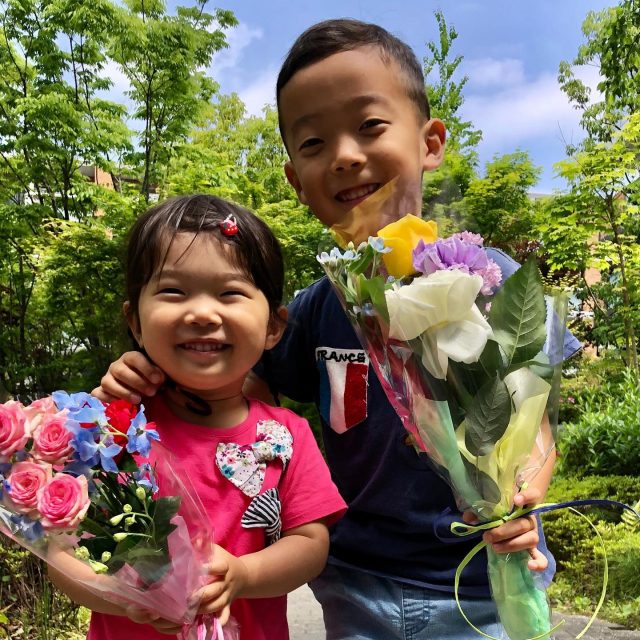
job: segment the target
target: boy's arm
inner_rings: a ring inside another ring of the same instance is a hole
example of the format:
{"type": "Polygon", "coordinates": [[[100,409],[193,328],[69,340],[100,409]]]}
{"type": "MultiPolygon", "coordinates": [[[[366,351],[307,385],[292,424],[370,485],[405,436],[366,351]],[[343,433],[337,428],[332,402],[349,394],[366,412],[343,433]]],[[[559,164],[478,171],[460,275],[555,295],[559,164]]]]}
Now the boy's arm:
{"type": "MultiPolygon", "coordinates": [[[[547,558],[537,548],[539,541],[538,522],[535,516],[527,515],[508,522],[486,532],[483,536],[483,540],[492,546],[497,553],[508,553],[526,550],[530,552],[529,569],[536,571],[544,571],[548,564],[547,558]]],[[[526,488],[522,489],[514,498],[514,506],[519,507],[538,504],[544,499],[551,480],[556,459],[556,447],[552,447],[542,466],[526,488]]],[[[549,442],[551,430],[546,413],[541,426],[542,440],[549,442]]],[[[532,453],[532,460],[536,459],[539,454],[538,444],[532,453]]]]}
{"type": "Polygon", "coordinates": [[[136,351],[128,351],[110,365],[108,370],[101,380],[101,384],[92,391],[92,395],[105,402],[121,399],[127,400],[133,404],[139,404],[144,396],[153,396],[165,380],[164,372],[153,364],[149,360],[143,353],[136,351]]]}

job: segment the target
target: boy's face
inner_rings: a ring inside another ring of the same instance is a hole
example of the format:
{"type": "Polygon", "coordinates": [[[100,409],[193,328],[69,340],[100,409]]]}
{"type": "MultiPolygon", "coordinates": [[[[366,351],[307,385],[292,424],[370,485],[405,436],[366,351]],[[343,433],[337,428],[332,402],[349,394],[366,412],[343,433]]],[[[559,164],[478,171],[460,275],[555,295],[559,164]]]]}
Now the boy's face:
{"type": "Polygon", "coordinates": [[[421,214],[422,172],[435,169],[442,161],[445,134],[444,125],[437,119],[426,121],[418,115],[418,108],[408,96],[402,73],[396,62],[384,63],[377,48],[368,46],[332,55],[297,72],[283,88],[280,95],[280,114],[284,129],[283,134],[291,157],[284,169],[301,202],[308,205],[316,217],[327,226],[341,222],[350,210],[396,176],[398,181],[394,197],[385,203],[381,223],[386,224],[407,213],[421,214]]]}

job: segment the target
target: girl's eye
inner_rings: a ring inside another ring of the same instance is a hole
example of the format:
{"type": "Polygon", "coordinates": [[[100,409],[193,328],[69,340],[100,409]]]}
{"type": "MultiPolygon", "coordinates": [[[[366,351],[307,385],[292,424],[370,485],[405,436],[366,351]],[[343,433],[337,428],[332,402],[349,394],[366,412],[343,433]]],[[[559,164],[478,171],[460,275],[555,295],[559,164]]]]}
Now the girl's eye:
{"type": "Polygon", "coordinates": [[[303,149],[312,147],[323,143],[322,139],[318,138],[310,138],[305,140],[304,140],[302,144],[300,145],[299,150],[303,150],[303,149]]]}
{"type": "Polygon", "coordinates": [[[222,297],[230,297],[239,296],[246,297],[246,295],[243,291],[237,290],[228,290],[221,293],[222,297]]]}
{"type": "Polygon", "coordinates": [[[184,293],[183,291],[177,288],[173,287],[165,287],[159,291],[159,293],[164,294],[183,295],[184,293]]]}

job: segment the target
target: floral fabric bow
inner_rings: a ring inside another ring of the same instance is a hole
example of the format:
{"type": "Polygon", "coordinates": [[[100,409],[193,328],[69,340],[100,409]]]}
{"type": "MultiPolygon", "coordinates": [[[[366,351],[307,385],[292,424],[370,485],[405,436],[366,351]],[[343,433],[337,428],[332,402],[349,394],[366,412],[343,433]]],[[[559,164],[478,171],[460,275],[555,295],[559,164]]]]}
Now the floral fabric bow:
{"type": "Polygon", "coordinates": [[[216,452],[216,463],[222,474],[246,495],[252,497],[258,495],[264,481],[267,462],[280,458],[284,469],[291,458],[293,450],[293,437],[285,426],[274,420],[258,421],[257,428],[257,440],[253,444],[239,445],[235,443],[219,443],[216,452]]]}

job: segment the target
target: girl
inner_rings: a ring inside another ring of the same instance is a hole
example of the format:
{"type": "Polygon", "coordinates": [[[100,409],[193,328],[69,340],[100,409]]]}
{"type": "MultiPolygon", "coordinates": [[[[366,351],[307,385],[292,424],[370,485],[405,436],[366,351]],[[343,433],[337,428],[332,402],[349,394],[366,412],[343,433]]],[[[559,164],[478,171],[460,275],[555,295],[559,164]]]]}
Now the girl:
{"type": "MultiPolygon", "coordinates": [[[[328,525],[341,516],[346,507],[333,483],[306,421],[291,412],[242,395],[244,380],[265,349],[271,349],[281,337],[287,318],[282,302],[284,271],[280,247],[268,227],[252,213],[213,196],[199,195],[172,199],[152,208],[137,220],[131,232],[128,248],[126,320],[138,345],[166,373],[166,383],[145,409],[156,425],[163,443],[188,472],[215,529],[217,547],[208,570],[214,580],[192,596],[200,601],[199,613],[217,613],[224,624],[230,613],[239,624],[241,640],[287,640],[286,593],[314,578],[324,567],[328,551],[328,525]]],[[[78,602],[93,609],[88,639],[92,640],[154,639],[180,631],[175,624],[137,610],[124,609],[98,599],[65,577],[52,571],[52,580],[78,602]]]]}

